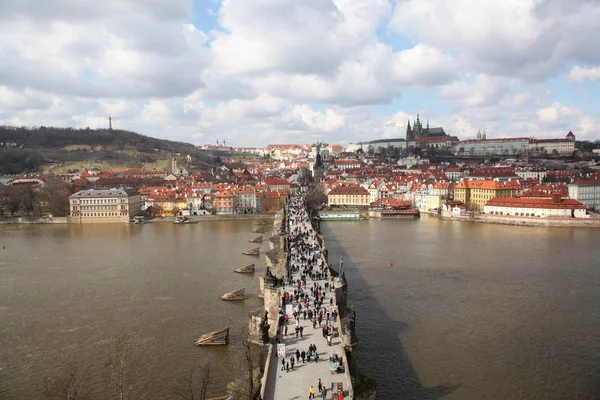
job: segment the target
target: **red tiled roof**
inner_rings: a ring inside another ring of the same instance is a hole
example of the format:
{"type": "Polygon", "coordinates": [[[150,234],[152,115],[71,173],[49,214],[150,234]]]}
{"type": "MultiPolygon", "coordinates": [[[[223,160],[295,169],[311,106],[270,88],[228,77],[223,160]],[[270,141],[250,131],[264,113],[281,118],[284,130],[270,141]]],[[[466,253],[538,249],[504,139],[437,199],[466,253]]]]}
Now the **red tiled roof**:
{"type": "Polygon", "coordinates": [[[561,199],[560,202],[555,202],[553,198],[512,198],[496,197],[486,202],[486,206],[508,207],[523,208],[536,208],[559,209],[585,209],[584,205],[578,201],[573,199],[561,199]]]}
{"type": "Polygon", "coordinates": [[[464,179],[456,185],[455,189],[474,189],[497,190],[505,190],[512,189],[516,190],[520,189],[520,185],[518,181],[502,182],[494,180],[476,180],[464,179]]]}
{"type": "Polygon", "coordinates": [[[580,185],[600,185],[600,175],[595,175],[585,178],[579,178],[574,181],[573,184],[580,185]]]}
{"type": "Polygon", "coordinates": [[[368,197],[369,193],[368,190],[360,186],[354,185],[344,185],[342,186],[338,186],[330,191],[329,194],[338,195],[367,195],[368,197]]]}

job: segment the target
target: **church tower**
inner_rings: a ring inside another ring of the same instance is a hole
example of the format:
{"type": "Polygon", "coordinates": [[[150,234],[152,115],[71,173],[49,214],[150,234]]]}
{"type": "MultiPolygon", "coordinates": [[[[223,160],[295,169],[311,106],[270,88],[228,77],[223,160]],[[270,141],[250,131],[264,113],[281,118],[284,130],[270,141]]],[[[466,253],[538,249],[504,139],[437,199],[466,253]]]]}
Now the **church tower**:
{"type": "Polygon", "coordinates": [[[172,174],[177,176],[179,171],[178,172],[178,167],[177,162],[175,156],[175,154],[173,154],[171,166],[171,170],[172,174]]]}
{"type": "Polygon", "coordinates": [[[414,137],[415,140],[420,138],[422,133],[422,125],[419,118],[419,114],[417,114],[417,118],[415,122],[414,123],[414,130],[413,128],[414,134],[413,133],[414,137]]]}
{"type": "Polygon", "coordinates": [[[481,134],[480,129],[478,129],[476,138],[478,139],[476,140],[481,140],[482,138],[481,134]]]}
{"type": "Polygon", "coordinates": [[[411,128],[410,121],[409,119],[407,126],[406,133],[406,142],[414,140],[413,136],[413,132],[411,128]]]}

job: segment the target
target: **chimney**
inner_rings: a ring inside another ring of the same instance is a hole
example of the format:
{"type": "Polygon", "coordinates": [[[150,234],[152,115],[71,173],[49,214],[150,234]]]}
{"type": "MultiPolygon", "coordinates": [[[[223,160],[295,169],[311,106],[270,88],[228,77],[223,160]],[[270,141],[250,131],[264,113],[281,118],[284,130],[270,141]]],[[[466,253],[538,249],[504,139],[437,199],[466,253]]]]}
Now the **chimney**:
{"type": "Polygon", "coordinates": [[[557,204],[562,202],[562,197],[560,193],[556,193],[552,195],[553,203],[557,203],[557,204]]]}

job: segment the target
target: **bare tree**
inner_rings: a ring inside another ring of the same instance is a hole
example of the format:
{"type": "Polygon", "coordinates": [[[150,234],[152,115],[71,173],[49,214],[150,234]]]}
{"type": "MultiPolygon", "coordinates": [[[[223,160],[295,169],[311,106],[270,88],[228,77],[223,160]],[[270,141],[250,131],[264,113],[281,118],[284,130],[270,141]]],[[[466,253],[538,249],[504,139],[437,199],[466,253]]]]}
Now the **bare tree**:
{"type": "Polygon", "coordinates": [[[7,206],[10,213],[13,218],[14,214],[20,210],[22,205],[22,201],[19,188],[12,186],[10,186],[7,192],[7,206]]]}
{"type": "Polygon", "coordinates": [[[114,349],[106,364],[107,376],[110,386],[115,395],[118,400],[132,400],[137,398],[139,389],[138,384],[140,375],[138,365],[133,361],[131,351],[131,343],[129,339],[126,335],[119,335],[116,339],[114,349]]]}
{"type": "Polygon", "coordinates": [[[243,354],[240,360],[240,369],[245,370],[243,376],[228,385],[228,393],[237,400],[254,400],[257,396],[257,392],[260,385],[259,381],[260,379],[260,368],[255,368],[255,359],[252,344],[246,335],[243,340],[243,354]]]}
{"type": "Polygon", "coordinates": [[[61,375],[52,379],[47,376],[44,380],[44,387],[42,393],[44,400],[86,400],[90,398],[89,393],[90,391],[77,366],[73,364],[66,367],[61,375]]]}
{"type": "Polygon", "coordinates": [[[2,185],[0,183],[0,218],[4,218],[5,214],[5,209],[8,208],[9,200],[9,191],[8,186],[2,185]]]}
{"type": "Polygon", "coordinates": [[[68,197],[70,193],[68,189],[68,185],[63,182],[58,178],[54,176],[50,176],[47,180],[42,190],[40,197],[45,203],[50,213],[55,216],[60,217],[68,215],[69,209],[69,201],[68,197]]]}
{"type": "Polygon", "coordinates": [[[209,385],[212,366],[212,359],[209,358],[199,366],[190,370],[188,375],[183,378],[183,381],[185,388],[177,393],[179,397],[185,400],[207,400],[207,392],[209,385]]]}

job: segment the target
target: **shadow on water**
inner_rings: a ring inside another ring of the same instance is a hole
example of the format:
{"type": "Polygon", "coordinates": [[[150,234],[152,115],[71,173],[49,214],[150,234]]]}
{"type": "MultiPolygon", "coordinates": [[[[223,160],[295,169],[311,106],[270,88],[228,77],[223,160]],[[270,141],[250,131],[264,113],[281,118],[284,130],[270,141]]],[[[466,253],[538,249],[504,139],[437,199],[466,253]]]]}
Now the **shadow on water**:
{"type": "Polygon", "coordinates": [[[342,255],[344,261],[343,268],[348,284],[348,306],[354,306],[357,315],[358,357],[359,369],[361,373],[377,382],[377,398],[384,399],[412,399],[433,400],[442,398],[459,388],[462,384],[444,384],[429,388],[423,386],[415,369],[400,339],[400,335],[409,327],[406,323],[394,320],[387,314],[383,306],[358,269],[358,265],[347,252],[331,229],[326,228],[321,230],[325,237],[330,265],[339,270],[337,263],[342,255]],[[359,300],[356,296],[356,291],[361,291],[359,300]],[[364,321],[367,314],[370,322],[364,321]]]}

